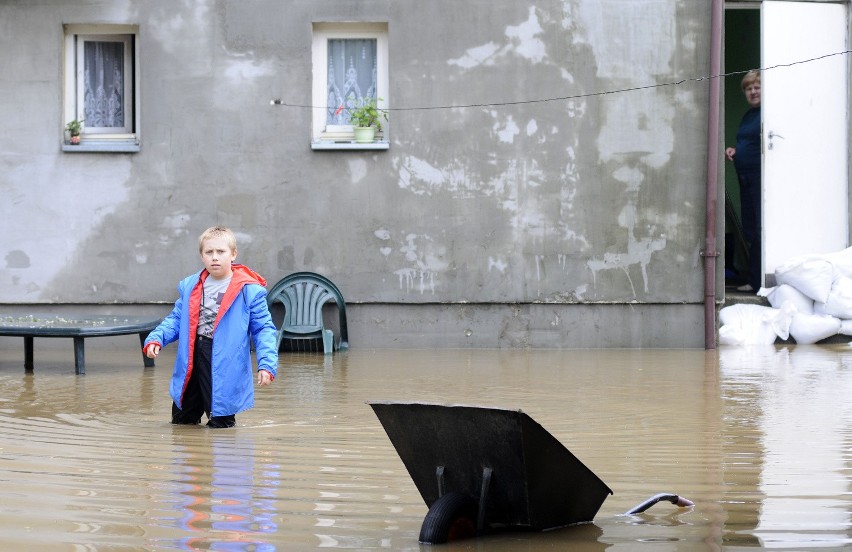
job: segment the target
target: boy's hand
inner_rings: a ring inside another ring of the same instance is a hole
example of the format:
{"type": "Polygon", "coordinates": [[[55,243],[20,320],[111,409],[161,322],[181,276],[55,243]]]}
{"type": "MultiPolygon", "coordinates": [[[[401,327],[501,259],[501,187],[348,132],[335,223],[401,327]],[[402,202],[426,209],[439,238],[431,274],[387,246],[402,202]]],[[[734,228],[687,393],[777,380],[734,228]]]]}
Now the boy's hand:
{"type": "Polygon", "coordinates": [[[270,372],[266,370],[258,370],[258,376],[257,383],[260,385],[269,385],[272,381],[272,376],[270,372]]]}
{"type": "Polygon", "coordinates": [[[157,357],[161,349],[159,345],[152,343],[147,346],[145,352],[147,357],[153,359],[157,357]]]}

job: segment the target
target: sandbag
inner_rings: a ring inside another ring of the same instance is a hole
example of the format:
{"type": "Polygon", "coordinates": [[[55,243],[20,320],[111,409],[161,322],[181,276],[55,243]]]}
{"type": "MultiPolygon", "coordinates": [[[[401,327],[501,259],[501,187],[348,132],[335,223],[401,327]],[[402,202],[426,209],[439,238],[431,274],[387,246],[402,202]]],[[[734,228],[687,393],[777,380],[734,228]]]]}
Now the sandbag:
{"type": "Polygon", "coordinates": [[[841,320],[840,330],[838,332],[838,334],[852,336],[852,319],[841,320]]]}
{"type": "Polygon", "coordinates": [[[833,266],[835,277],[840,275],[852,278],[852,247],[840,251],[828,254],[825,257],[833,266]]]}
{"type": "Polygon", "coordinates": [[[852,319],[852,279],[846,276],[838,275],[835,279],[824,306],[825,313],[836,317],[840,319],[852,319]]]}
{"type": "Polygon", "coordinates": [[[780,309],[785,301],[790,301],[795,307],[797,312],[804,313],[813,313],[814,309],[814,300],[809,297],[794,287],[788,284],[781,284],[781,285],[769,288],[761,288],[756,295],[766,297],[772,307],[780,309]]]}
{"type": "Polygon", "coordinates": [[[719,314],[721,326],[719,330],[719,343],[726,345],[759,345],[772,344],[779,338],[786,340],[789,336],[789,330],[792,319],[796,311],[792,303],[788,300],[778,309],[761,305],[737,304],[722,308],[719,314]]]}
{"type": "Polygon", "coordinates": [[[825,315],[796,313],[793,317],[789,329],[789,333],[798,344],[812,344],[837,334],[839,333],[841,326],[841,320],[831,315],[825,315]]]}
{"type": "Polygon", "coordinates": [[[826,302],[834,280],[834,268],[831,262],[823,256],[804,256],[794,258],[783,263],[776,268],[775,275],[778,284],[787,284],[798,290],[815,301],[826,302]]]}

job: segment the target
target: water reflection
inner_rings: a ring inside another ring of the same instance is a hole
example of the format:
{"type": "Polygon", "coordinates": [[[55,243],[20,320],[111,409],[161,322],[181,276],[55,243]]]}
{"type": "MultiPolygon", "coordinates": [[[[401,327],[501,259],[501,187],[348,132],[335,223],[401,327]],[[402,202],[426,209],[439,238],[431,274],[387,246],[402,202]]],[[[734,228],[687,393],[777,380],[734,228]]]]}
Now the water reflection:
{"type": "Polygon", "coordinates": [[[278,528],[273,519],[275,514],[274,499],[278,474],[274,468],[268,469],[256,465],[257,456],[252,433],[218,432],[203,428],[172,427],[174,459],[173,469],[180,483],[175,486],[176,493],[175,504],[184,510],[177,524],[187,535],[175,543],[183,550],[245,550],[268,551],[275,550],[275,546],[266,540],[265,535],[277,533],[278,528]],[[258,480],[272,484],[255,484],[258,480]]]}
{"type": "Polygon", "coordinates": [[[738,388],[738,396],[749,397],[752,407],[749,412],[754,434],[759,439],[760,453],[757,459],[761,463],[758,491],[762,495],[754,535],[764,547],[844,546],[852,543],[846,531],[852,524],[849,499],[849,422],[852,418],[850,366],[852,357],[827,347],[800,346],[795,348],[758,347],[728,350],[721,356],[720,369],[738,388]]]}
{"type": "Polygon", "coordinates": [[[592,524],[545,533],[502,534],[440,548],[450,550],[693,551],[747,548],[826,549],[849,548],[852,421],[852,354],[846,346],[809,346],[728,348],[717,351],[639,350],[518,351],[488,350],[351,351],[331,356],[304,354],[284,355],[275,385],[258,390],[256,408],[238,416],[238,428],[222,431],[170,425],[167,389],[171,359],[165,356],[154,369],[141,370],[136,355],[92,351],[84,377],[75,376],[66,351],[40,353],[34,373],[24,373],[18,342],[0,350],[0,542],[8,550],[302,550],[322,548],[436,550],[416,543],[426,506],[367,402],[386,400],[473,404],[523,410],[550,432],[613,489],[592,524]],[[696,507],[682,510],[664,502],[637,516],[619,515],[658,491],[678,493],[696,502],[696,507]]]}

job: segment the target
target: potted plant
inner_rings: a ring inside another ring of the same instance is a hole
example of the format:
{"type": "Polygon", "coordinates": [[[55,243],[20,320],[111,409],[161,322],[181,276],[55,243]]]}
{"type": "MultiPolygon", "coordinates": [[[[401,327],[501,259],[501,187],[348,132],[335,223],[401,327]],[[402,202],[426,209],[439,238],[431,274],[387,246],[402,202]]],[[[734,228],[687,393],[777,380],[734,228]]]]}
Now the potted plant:
{"type": "Polygon", "coordinates": [[[80,145],[80,135],[84,121],[75,119],[66,124],[66,130],[68,131],[70,138],[69,142],[73,145],[80,145]]]}
{"type": "Polygon", "coordinates": [[[377,107],[377,101],[382,99],[371,98],[364,98],[360,106],[349,109],[350,119],[355,136],[355,142],[360,143],[369,143],[374,141],[375,137],[375,131],[382,131],[382,120],[387,121],[388,117],[387,111],[377,107]]]}

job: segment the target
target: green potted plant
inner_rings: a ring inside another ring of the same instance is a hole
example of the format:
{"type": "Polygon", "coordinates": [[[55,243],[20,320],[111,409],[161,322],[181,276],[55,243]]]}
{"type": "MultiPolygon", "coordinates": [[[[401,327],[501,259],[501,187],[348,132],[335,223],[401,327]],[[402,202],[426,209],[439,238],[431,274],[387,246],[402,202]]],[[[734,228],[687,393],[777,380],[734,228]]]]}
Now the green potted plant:
{"type": "Polygon", "coordinates": [[[364,98],[360,106],[354,108],[348,109],[355,136],[355,142],[360,143],[369,143],[374,141],[376,131],[382,131],[382,120],[387,121],[388,117],[387,111],[377,107],[377,103],[382,98],[369,98],[364,98]]]}
{"type": "Polygon", "coordinates": [[[69,142],[74,145],[80,145],[80,135],[84,121],[75,119],[66,124],[66,129],[68,132],[70,137],[69,142]]]}

